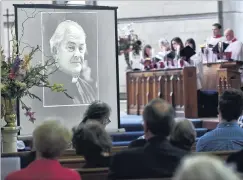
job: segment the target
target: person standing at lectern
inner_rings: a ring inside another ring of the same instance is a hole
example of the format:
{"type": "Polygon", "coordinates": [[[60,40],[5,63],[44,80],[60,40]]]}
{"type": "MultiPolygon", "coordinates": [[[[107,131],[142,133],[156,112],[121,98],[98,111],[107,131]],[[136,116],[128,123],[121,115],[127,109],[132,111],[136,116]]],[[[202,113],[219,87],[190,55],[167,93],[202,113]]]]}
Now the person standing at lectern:
{"type": "Polygon", "coordinates": [[[243,61],[243,46],[242,42],[238,41],[234,35],[234,31],[231,29],[226,29],[224,33],[225,35],[226,41],[229,45],[225,50],[224,52],[227,53],[229,53],[230,59],[238,61],[243,61]]]}
{"type": "Polygon", "coordinates": [[[214,46],[221,41],[222,42],[226,41],[224,40],[226,39],[222,36],[221,32],[222,26],[218,23],[216,23],[212,25],[212,31],[213,35],[210,37],[206,39],[206,45],[213,47],[214,46]]]}

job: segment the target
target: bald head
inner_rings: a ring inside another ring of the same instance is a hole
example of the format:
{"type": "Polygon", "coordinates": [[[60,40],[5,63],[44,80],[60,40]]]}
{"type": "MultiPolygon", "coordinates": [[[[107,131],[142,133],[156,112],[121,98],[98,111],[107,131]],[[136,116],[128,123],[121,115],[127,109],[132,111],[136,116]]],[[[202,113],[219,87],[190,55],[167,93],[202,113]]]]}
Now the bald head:
{"type": "Polygon", "coordinates": [[[174,109],[171,104],[170,104],[164,100],[160,99],[155,99],[148,103],[144,109],[143,116],[144,121],[144,125],[145,135],[147,130],[148,131],[154,135],[162,136],[165,137],[169,136],[170,133],[175,122],[175,113],[174,109]]]}
{"type": "Polygon", "coordinates": [[[226,37],[227,41],[230,41],[234,39],[234,31],[231,29],[226,29],[224,33],[225,37],[226,37]]]}

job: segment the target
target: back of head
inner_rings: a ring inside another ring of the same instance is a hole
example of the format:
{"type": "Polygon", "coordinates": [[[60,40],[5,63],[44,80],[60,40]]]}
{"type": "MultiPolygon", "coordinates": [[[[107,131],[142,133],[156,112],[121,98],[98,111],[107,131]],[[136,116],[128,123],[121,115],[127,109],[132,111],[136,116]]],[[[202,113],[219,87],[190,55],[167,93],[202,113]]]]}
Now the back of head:
{"type": "Polygon", "coordinates": [[[240,178],[229,168],[225,166],[223,162],[215,157],[211,156],[203,155],[193,155],[184,159],[181,164],[177,171],[173,180],[224,180],[240,180],[240,178]]]}
{"type": "Polygon", "coordinates": [[[144,110],[143,115],[145,130],[146,132],[146,130],[150,131],[153,135],[161,136],[162,137],[166,137],[170,134],[175,121],[175,113],[174,109],[169,103],[164,100],[160,99],[154,99],[145,106],[144,110]]]}
{"type": "Polygon", "coordinates": [[[95,121],[91,121],[84,124],[80,124],[74,131],[73,137],[72,139],[73,145],[76,150],[77,155],[84,155],[87,159],[87,157],[100,155],[102,152],[107,153],[111,152],[112,143],[111,139],[109,135],[105,130],[104,128],[99,122],[95,121]]]}
{"type": "Polygon", "coordinates": [[[196,138],[196,133],[195,128],[191,121],[187,119],[177,119],[172,131],[171,136],[170,134],[170,139],[173,144],[181,148],[186,150],[190,150],[192,146],[195,142],[196,138]]]}
{"type": "Polygon", "coordinates": [[[34,146],[37,152],[41,157],[45,158],[54,159],[61,155],[61,154],[68,146],[70,142],[71,144],[71,132],[64,126],[59,122],[57,121],[46,121],[35,129],[33,133],[33,138],[34,146]]]}
{"type": "Polygon", "coordinates": [[[220,96],[219,101],[219,107],[218,107],[220,115],[221,115],[222,119],[229,122],[235,120],[236,120],[242,115],[243,107],[243,92],[239,90],[235,89],[229,89],[225,91],[224,91],[222,95],[220,96]]]}
{"type": "Polygon", "coordinates": [[[84,123],[88,121],[89,120],[95,120],[101,123],[101,124],[106,125],[108,123],[110,114],[111,113],[111,109],[107,103],[100,101],[93,101],[88,107],[84,114],[84,117],[82,121],[84,123]]]}

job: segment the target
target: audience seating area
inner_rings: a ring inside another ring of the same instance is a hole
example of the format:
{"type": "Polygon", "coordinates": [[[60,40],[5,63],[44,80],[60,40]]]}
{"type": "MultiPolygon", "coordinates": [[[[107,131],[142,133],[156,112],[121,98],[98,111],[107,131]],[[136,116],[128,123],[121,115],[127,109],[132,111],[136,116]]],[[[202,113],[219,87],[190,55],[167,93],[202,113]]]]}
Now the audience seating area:
{"type": "MultiPolygon", "coordinates": [[[[66,167],[74,169],[78,171],[82,177],[82,180],[103,180],[107,179],[108,173],[108,168],[100,168],[82,169],[82,165],[86,162],[82,156],[76,156],[74,150],[67,150],[59,160],[62,165],[66,167]]],[[[15,169],[20,169],[21,161],[22,160],[21,156],[23,156],[31,152],[20,152],[16,153],[3,153],[1,156],[1,163],[2,167],[5,167],[4,171],[6,176],[9,170],[10,171],[11,171],[15,169]],[[8,160],[6,159],[10,160],[12,161],[6,161],[8,160]]],[[[210,154],[215,155],[225,160],[229,155],[233,153],[233,151],[228,151],[226,152],[208,152],[205,154],[210,154]]],[[[124,147],[114,147],[113,149],[114,153],[122,150],[127,147],[122,146],[124,147]]],[[[172,178],[160,178],[160,180],[169,180],[172,178]]],[[[4,174],[2,170],[2,175],[4,174]]],[[[155,179],[150,179],[153,180],[157,180],[155,179]]]]}
{"type": "MultiPolygon", "coordinates": [[[[120,122],[121,120],[121,128],[123,128],[127,131],[123,133],[118,133],[112,134],[113,144],[113,146],[128,146],[128,145],[131,141],[136,139],[144,134],[143,130],[142,121],[142,116],[133,115],[129,115],[123,114],[121,117],[120,122]]],[[[191,119],[196,129],[197,135],[197,139],[206,133],[208,129],[204,128],[203,129],[203,124],[202,120],[198,119],[191,119]]]]}

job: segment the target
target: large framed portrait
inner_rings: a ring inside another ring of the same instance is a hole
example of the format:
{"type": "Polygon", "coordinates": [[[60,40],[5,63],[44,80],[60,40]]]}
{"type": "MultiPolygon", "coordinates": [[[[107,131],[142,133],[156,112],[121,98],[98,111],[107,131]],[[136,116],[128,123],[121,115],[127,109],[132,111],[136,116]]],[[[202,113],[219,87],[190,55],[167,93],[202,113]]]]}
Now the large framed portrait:
{"type": "Polygon", "coordinates": [[[68,98],[65,94],[53,92],[48,88],[43,88],[43,106],[46,107],[75,106],[87,105],[96,100],[99,99],[98,69],[98,23],[97,12],[82,12],[78,13],[56,12],[41,12],[42,50],[43,52],[42,61],[45,61],[50,58],[43,55],[47,54],[51,55],[56,63],[55,63],[54,67],[50,67],[50,72],[55,72],[49,75],[50,84],[59,83],[63,84],[67,91],[73,99],[68,98]]]}
{"type": "Polygon", "coordinates": [[[53,92],[48,88],[33,88],[31,91],[41,97],[42,101],[34,100],[24,96],[24,100],[33,110],[37,119],[34,124],[29,121],[20,107],[18,117],[19,124],[22,128],[21,135],[31,134],[35,126],[46,120],[53,119],[59,120],[70,128],[80,123],[84,112],[89,104],[97,99],[106,102],[112,107],[111,122],[107,128],[110,129],[115,129],[119,128],[120,121],[119,108],[119,77],[117,45],[117,26],[116,7],[60,5],[28,4],[15,5],[16,36],[19,43],[18,49],[19,53],[23,54],[30,51],[33,47],[39,46],[40,51],[36,52],[31,62],[32,67],[37,63],[44,63],[47,61],[54,61],[53,66],[48,66],[48,70],[49,74],[48,79],[51,84],[62,84],[72,98],[68,98],[64,93],[53,92]]]}

